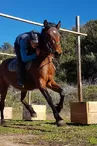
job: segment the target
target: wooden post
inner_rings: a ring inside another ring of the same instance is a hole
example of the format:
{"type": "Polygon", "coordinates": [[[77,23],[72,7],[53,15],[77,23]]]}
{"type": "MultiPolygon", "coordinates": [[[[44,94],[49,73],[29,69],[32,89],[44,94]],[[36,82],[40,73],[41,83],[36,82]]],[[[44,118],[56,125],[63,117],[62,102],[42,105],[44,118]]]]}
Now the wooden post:
{"type": "MultiPolygon", "coordinates": [[[[77,45],[76,43],[77,51],[77,75],[78,89],[78,99],[81,103],[83,101],[82,94],[82,87],[81,74],[81,54],[80,41],[80,35],[77,35],[77,39],[76,37],[77,41],[76,39],[77,45]]],[[[80,18],[78,15],[76,18],[76,30],[79,34],[80,30],[80,18]]]]}

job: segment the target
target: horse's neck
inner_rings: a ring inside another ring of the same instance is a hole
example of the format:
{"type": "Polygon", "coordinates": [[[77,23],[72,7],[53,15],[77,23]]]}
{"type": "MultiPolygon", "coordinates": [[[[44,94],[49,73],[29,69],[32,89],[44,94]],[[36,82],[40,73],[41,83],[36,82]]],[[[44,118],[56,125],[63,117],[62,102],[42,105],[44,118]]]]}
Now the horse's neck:
{"type": "Polygon", "coordinates": [[[38,59],[40,63],[45,61],[48,62],[46,61],[52,62],[53,58],[53,55],[51,54],[40,54],[38,58],[38,59]]]}
{"type": "Polygon", "coordinates": [[[42,67],[48,66],[49,68],[49,65],[53,64],[53,57],[50,53],[48,56],[43,58],[44,57],[39,56],[36,61],[36,63],[38,66],[37,65],[38,69],[44,68],[42,67]]]}
{"type": "Polygon", "coordinates": [[[50,54],[44,59],[48,62],[52,62],[53,58],[52,54],[50,54]]]}

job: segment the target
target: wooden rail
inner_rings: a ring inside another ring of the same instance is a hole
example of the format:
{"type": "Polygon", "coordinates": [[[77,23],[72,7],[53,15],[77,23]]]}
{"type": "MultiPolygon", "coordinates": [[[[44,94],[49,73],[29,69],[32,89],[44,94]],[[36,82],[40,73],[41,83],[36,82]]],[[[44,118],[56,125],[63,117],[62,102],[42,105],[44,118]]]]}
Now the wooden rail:
{"type": "Polygon", "coordinates": [[[14,54],[12,54],[4,53],[0,52],[1,55],[13,56],[13,57],[17,55],[14,54]]]}
{"type": "MultiPolygon", "coordinates": [[[[16,20],[27,23],[40,26],[43,26],[43,24],[36,22],[24,19],[17,17],[16,17],[9,15],[1,13],[0,12],[0,16],[5,17],[7,18],[16,20]]],[[[79,32],[69,30],[61,28],[59,29],[62,31],[67,32],[80,35],[87,36],[87,34],[79,32]]]]}

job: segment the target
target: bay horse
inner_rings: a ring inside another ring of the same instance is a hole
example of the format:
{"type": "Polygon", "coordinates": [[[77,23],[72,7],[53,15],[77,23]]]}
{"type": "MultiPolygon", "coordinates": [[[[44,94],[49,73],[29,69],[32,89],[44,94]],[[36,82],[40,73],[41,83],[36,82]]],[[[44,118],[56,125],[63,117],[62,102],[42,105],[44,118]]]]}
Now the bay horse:
{"type": "Polygon", "coordinates": [[[56,57],[60,56],[62,52],[62,50],[60,42],[60,34],[58,31],[60,27],[61,23],[60,21],[56,24],[49,22],[46,19],[44,22],[44,28],[42,28],[42,30],[40,34],[39,45],[40,52],[39,56],[35,60],[30,63],[32,63],[30,69],[27,71],[28,77],[24,88],[19,87],[17,83],[18,81],[18,77],[16,72],[17,71],[13,72],[8,69],[9,62],[10,63],[13,58],[11,58],[4,60],[0,66],[0,95],[1,93],[0,102],[1,119],[1,123],[4,123],[4,108],[5,104],[4,103],[9,85],[11,85],[15,88],[19,89],[21,92],[21,102],[23,103],[30,113],[32,117],[35,117],[36,116],[36,112],[34,110],[24,99],[28,90],[30,90],[39,89],[47,101],[53,112],[54,117],[56,121],[57,126],[61,126],[64,125],[64,121],[60,115],[59,114],[59,113],[63,107],[64,97],[65,96],[64,91],[55,81],[54,79],[55,71],[55,67],[53,63],[53,58],[56,57]],[[60,100],[58,104],[54,105],[51,97],[47,89],[48,88],[60,94],[60,100]]]}

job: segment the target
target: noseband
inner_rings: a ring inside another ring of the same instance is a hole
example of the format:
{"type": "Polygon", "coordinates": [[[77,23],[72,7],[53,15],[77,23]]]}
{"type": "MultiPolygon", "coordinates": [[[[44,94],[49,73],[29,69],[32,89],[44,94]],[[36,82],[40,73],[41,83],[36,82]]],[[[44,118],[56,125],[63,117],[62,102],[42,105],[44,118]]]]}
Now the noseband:
{"type": "Polygon", "coordinates": [[[48,52],[50,53],[54,53],[53,47],[52,46],[50,42],[51,41],[44,42],[47,44],[45,44],[48,52]]]}
{"type": "MultiPolygon", "coordinates": [[[[54,47],[55,46],[51,44],[49,40],[47,43],[46,41],[46,45],[48,52],[55,54],[53,53],[57,52],[53,49],[54,47]]],[[[60,42],[58,42],[54,45],[60,45],[60,42]]]]}

